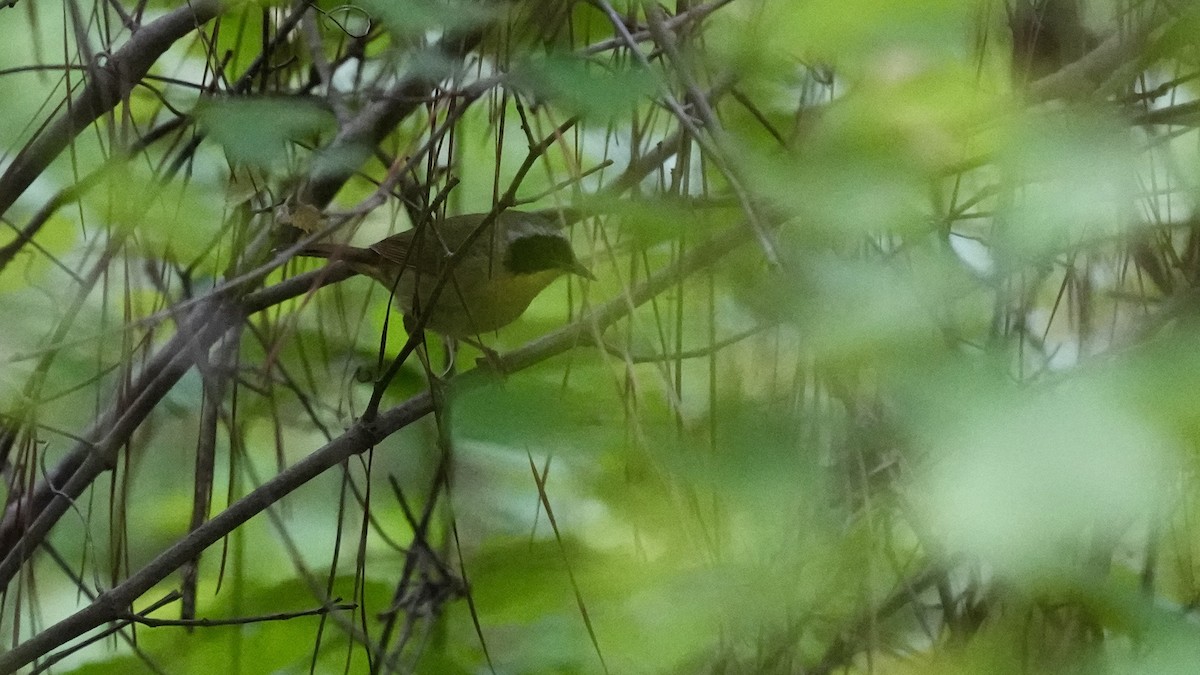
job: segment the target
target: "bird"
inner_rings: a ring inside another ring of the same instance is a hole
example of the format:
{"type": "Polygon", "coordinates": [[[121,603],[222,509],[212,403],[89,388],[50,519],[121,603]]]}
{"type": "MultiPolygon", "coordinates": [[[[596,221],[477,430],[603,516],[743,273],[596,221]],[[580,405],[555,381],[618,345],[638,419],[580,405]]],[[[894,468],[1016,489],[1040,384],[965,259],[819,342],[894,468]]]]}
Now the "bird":
{"type": "Polygon", "coordinates": [[[470,238],[490,214],[478,213],[448,217],[438,223],[392,235],[366,248],[326,243],[313,244],[301,250],[298,255],[345,261],[354,271],[372,278],[393,292],[407,319],[425,318],[424,328],[454,339],[468,340],[512,323],[521,316],[535,297],[558,277],[570,273],[593,281],[595,277],[576,257],[567,237],[556,226],[555,220],[545,214],[508,210],[500,212],[475,238],[470,238]],[[452,265],[451,258],[464,244],[468,247],[452,265]],[[435,299],[433,295],[444,275],[449,275],[435,299]]]}

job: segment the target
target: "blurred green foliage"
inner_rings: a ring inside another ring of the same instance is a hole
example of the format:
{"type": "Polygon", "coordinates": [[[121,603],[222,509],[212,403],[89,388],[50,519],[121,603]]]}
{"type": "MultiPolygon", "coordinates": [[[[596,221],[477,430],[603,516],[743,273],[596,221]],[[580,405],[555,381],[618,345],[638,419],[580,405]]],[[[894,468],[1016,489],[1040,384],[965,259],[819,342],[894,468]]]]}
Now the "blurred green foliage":
{"type": "MultiPolygon", "coordinates": [[[[1170,22],[1143,47],[1146,75],[1081,100],[1039,101],[1009,80],[1012,50],[1003,3],[738,0],[700,21],[671,24],[679,43],[655,47],[644,4],[613,2],[649,68],[611,28],[604,3],[354,2],[372,22],[371,42],[338,63],[322,63],[366,35],[337,27],[350,10],[331,3],[272,57],[279,79],[248,96],[207,96],[176,86],[160,100],[187,103],[199,149],[185,160],[156,146],[132,160],[115,159],[116,138],[85,134],[7,214],[2,248],[51,192],[98,172],[88,193],[56,213],[0,275],[0,423],[28,431],[11,455],[9,495],[53,466],[152,353],[175,334],[195,297],[228,280],[240,254],[272,232],[275,209],[307,188],[304,178],[357,170],[333,203],[349,208],[386,186],[388,203],[355,216],[336,236],[363,244],[407,227],[440,195],[449,213],[486,211],[534,146],[572,115],[581,119],[541,156],[518,191],[528,209],[575,203],[598,205],[570,234],[597,282],[557,281],[518,322],[482,340],[504,354],[609,301],[616,303],[717,234],[743,230],[743,240],[611,326],[583,333],[574,349],[513,375],[433,378],[440,410],[284,498],[201,557],[197,616],[256,617],[346,602],[331,614],[217,627],[137,627],[137,650],[115,639],[72,655],[62,672],[246,672],[527,672],[1186,673],[1196,668],[1200,493],[1197,477],[1199,354],[1192,287],[1200,275],[1192,180],[1197,174],[1193,127],[1132,124],[1164,81],[1176,101],[1194,98],[1195,18],[1190,3],[1085,3],[1088,28],[1103,36],[1134,20],[1170,22]],[[346,119],[415,80],[440,83],[434,94],[408,92],[414,112],[378,148],[337,142],[346,119]],[[686,144],[621,195],[590,196],[681,128],[662,93],[678,101],[705,142],[686,144]],[[459,63],[437,39],[480,30],[477,49],[459,63]],[[456,93],[493,75],[499,84],[458,117],[456,93]],[[751,235],[747,207],[766,234],[751,235]],[[695,88],[719,90],[701,106],[695,88]],[[363,646],[388,637],[386,654],[363,646]]],[[[121,459],[55,529],[47,552],[3,616],[4,628],[24,640],[86,601],[75,587],[110,588],[188,532],[205,405],[219,399],[210,516],[341,433],[363,414],[375,379],[408,338],[382,287],[359,278],[289,300],[248,318],[227,363],[214,351],[171,390],[125,446],[121,459]]],[[[45,74],[24,90],[0,76],[0,139],[11,159],[32,133],[12,119],[42,119],[31,98],[62,96],[59,82],[45,74]]],[[[264,47],[251,13],[285,11],[284,4],[250,3],[229,10],[215,43],[235,74],[264,47]]],[[[431,379],[414,357],[388,389],[385,408],[426,392],[431,379]]],[[[35,37],[0,22],[0,49],[61,36],[47,9],[33,9],[35,37]]],[[[156,75],[204,72],[214,59],[199,44],[179,44],[156,75]]],[[[170,117],[157,95],[139,92],[127,110],[139,129],[170,117]]],[[[460,344],[456,365],[464,371],[491,356],[460,344]]],[[[172,577],[144,597],[137,611],[180,587],[172,577]]],[[[268,284],[317,267],[309,260],[270,274],[268,284]]],[[[432,336],[423,357],[443,371],[442,344],[432,336]]],[[[256,266],[283,248],[261,248],[256,266]]],[[[152,616],[178,617],[176,602],[152,616]]]]}

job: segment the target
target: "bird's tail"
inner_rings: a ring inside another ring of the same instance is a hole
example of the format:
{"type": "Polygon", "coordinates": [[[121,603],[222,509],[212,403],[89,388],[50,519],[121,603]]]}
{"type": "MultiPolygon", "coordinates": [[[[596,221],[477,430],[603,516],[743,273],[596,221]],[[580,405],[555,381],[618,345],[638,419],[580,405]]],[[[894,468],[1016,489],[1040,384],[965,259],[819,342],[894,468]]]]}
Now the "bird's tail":
{"type": "Polygon", "coordinates": [[[298,252],[299,256],[323,258],[334,260],[340,260],[352,263],[362,263],[370,265],[378,262],[379,257],[377,253],[368,249],[345,245],[322,243],[314,243],[298,252]]]}

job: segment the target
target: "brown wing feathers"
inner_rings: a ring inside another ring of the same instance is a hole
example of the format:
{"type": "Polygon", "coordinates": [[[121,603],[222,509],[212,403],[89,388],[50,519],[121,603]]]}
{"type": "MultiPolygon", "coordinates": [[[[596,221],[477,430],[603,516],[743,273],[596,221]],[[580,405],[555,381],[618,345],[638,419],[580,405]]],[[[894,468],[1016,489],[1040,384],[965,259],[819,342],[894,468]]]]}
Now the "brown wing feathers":
{"type": "Polygon", "coordinates": [[[301,250],[298,255],[310,257],[315,257],[346,261],[352,263],[375,264],[379,261],[380,254],[373,250],[351,246],[325,243],[315,243],[301,250]]]}

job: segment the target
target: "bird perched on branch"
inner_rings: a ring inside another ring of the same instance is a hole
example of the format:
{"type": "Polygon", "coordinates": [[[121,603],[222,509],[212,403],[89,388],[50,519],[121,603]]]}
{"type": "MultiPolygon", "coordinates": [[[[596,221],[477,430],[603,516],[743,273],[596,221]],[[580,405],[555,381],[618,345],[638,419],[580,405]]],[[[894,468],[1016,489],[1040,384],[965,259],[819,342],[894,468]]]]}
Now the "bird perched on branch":
{"type": "Polygon", "coordinates": [[[592,273],[578,261],[568,240],[550,217],[539,213],[504,211],[472,238],[488,214],[472,214],[450,217],[438,223],[390,236],[366,248],[332,244],[314,244],[301,251],[300,255],[346,261],[353,270],[376,280],[393,292],[405,315],[416,320],[427,315],[425,328],[452,338],[465,339],[502,327],[516,320],[540,292],[561,275],[570,273],[594,280],[592,273]],[[466,248],[456,261],[451,258],[465,243],[466,248]],[[435,298],[434,293],[444,277],[448,277],[435,298]]]}

